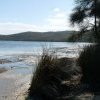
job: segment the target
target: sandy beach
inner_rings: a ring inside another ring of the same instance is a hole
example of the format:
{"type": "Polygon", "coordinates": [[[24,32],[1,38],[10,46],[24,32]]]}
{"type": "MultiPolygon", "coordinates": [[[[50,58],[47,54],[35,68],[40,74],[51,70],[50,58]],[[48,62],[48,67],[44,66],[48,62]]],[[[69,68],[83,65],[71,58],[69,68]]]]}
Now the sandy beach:
{"type": "Polygon", "coordinates": [[[15,75],[13,71],[9,71],[0,75],[0,91],[1,89],[0,94],[0,100],[20,100],[17,98],[22,97],[20,96],[24,94],[24,92],[26,92],[29,86],[30,79],[30,75],[23,76],[19,76],[15,75]],[[12,75],[13,73],[13,77],[12,75]]]}
{"type": "MultiPolygon", "coordinates": [[[[2,73],[0,73],[0,100],[23,100],[25,99],[25,95],[27,95],[28,89],[30,85],[31,80],[33,72],[36,66],[36,63],[38,59],[40,56],[41,55],[25,54],[13,54],[15,55],[10,55],[0,56],[0,68],[4,68],[7,70],[2,73]]],[[[57,57],[70,57],[68,58],[76,57],[74,58],[78,57],[79,49],[80,49],[81,52],[82,48],[72,48],[69,49],[65,47],[66,48],[56,48],[53,50],[49,50],[49,52],[53,51],[57,51],[52,53],[59,56],[57,57]]]]}
{"type": "Polygon", "coordinates": [[[15,56],[15,55],[10,56],[12,55],[4,57],[2,59],[2,56],[0,60],[4,62],[5,63],[1,63],[0,66],[1,70],[2,68],[7,69],[1,73],[0,74],[0,100],[20,100],[21,97],[21,100],[22,100],[23,95],[28,93],[26,93],[28,90],[29,86],[33,71],[35,64],[35,57],[31,55],[19,55],[15,56]],[[8,61],[9,59],[9,63],[8,61]]]}

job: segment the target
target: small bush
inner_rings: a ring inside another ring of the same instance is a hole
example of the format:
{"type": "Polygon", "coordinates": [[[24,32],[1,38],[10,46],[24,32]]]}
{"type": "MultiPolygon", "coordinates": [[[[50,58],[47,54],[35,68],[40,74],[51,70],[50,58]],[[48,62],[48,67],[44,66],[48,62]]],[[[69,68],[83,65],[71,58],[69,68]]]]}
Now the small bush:
{"type": "Polygon", "coordinates": [[[0,68],[0,73],[6,72],[8,70],[5,68],[0,68]]]}
{"type": "Polygon", "coordinates": [[[73,63],[72,59],[65,58],[61,59],[59,59],[56,57],[47,53],[43,53],[43,54],[39,62],[38,63],[35,73],[34,72],[30,88],[29,89],[29,97],[35,100],[59,100],[57,99],[64,100],[62,99],[61,99],[63,95],[68,94],[69,91],[70,93],[70,86],[65,85],[68,83],[64,84],[62,84],[63,81],[70,80],[73,74],[77,74],[77,70],[76,73],[73,67],[73,63]]]}
{"type": "Polygon", "coordinates": [[[89,46],[84,48],[84,49],[81,53],[79,57],[77,63],[78,61],[78,65],[82,68],[83,77],[82,78],[82,83],[89,84],[90,86],[95,88],[96,90],[96,86],[100,86],[100,44],[93,44],[95,45],[91,45],[89,46]]]}

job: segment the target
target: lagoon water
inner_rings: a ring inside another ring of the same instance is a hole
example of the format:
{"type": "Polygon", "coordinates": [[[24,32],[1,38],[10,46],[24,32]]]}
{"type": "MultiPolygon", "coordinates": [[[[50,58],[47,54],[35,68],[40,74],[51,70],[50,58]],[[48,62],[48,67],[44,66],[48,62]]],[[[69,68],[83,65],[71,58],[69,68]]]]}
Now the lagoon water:
{"type": "Polygon", "coordinates": [[[49,48],[54,47],[61,47],[66,46],[66,43],[58,42],[60,43],[56,42],[37,42],[23,41],[0,41],[0,53],[1,55],[12,54],[16,54],[29,53],[33,53],[40,52],[43,47],[51,47],[49,48]]]}
{"type": "Polygon", "coordinates": [[[0,55],[4,55],[15,54],[31,54],[29,53],[33,54],[41,52],[42,48],[49,48],[47,49],[52,48],[60,48],[64,47],[68,48],[81,47],[87,44],[88,43],[78,43],[64,42],[40,42],[26,41],[0,41],[0,55]]]}
{"type": "Polygon", "coordinates": [[[53,53],[58,55],[60,57],[77,57],[79,53],[79,51],[81,51],[84,46],[88,45],[88,43],[79,43],[63,42],[41,42],[25,41],[0,41],[0,67],[13,68],[21,68],[21,69],[23,68],[25,72],[25,68],[32,68],[30,67],[35,66],[35,60],[37,59],[37,55],[39,58],[42,52],[43,48],[47,48],[47,50],[52,51],[53,51],[53,53]]]}
{"type": "Polygon", "coordinates": [[[0,100],[6,100],[3,97],[11,98],[8,100],[16,100],[16,95],[18,98],[17,93],[19,96],[21,92],[22,94],[22,91],[27,91],[30,85],[31,79],[36,68],[37,63],[36,61],[40,60],[36,58],[40,57],[42,56],[37,54],[42,52],[42,48],[47,48],[47,49],[52,51],[52,48],[55,51],[54,54],[57,53],[58,56],[59,54],[59,57],[65,56],[66,57],[76,57],[78,53],[84,46],[88,45],[88,43],[78,43],[60,42],[42,42],[24,41],[0,41],[0,68],[5,68],[8,70],[0,75],[0,90],[3,90],[1,91],[0,92],[0,100]],[[5,93],[5,97],[4,95],[5,93]],[[12,98],[14,99],[11,99],[12,98]]]}

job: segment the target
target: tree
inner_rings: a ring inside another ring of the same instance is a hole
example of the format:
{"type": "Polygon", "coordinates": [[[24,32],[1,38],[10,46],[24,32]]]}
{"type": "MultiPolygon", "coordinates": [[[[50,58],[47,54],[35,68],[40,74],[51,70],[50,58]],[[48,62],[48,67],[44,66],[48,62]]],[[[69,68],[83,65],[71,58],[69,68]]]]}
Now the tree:
{"type": "Polygon", "coordinates": [[[70,16],[70,20],[73,25],[78,24],[79,25],[81,30],[83,31],[83,30],[87,31],[86,30],[94,29],[95,36],[98,41],[99,39],[98,29],[100,28],[100,0],[75,0],[76,6],[73,11],[73,12],[70,16]],[[94,20],[94,24],[92,21],[90,20],[94,20]]]}

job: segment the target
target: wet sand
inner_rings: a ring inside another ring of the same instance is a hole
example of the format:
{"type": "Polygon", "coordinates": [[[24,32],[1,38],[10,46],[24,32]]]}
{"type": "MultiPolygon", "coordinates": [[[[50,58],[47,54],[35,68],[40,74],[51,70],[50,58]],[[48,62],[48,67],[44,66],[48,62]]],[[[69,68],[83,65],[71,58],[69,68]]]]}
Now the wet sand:
{"type": "MultiPolygon", "coordinates": [[[[4,62],[0,64],[0,68],[7,68],[7,71],[0,74],[0,100],[24,100],[25,96],[26,94],[27,96],[27,92],[30,85],[28,84],[30,84],[33,72],[33,71],[35,68],[36,67],[35,64],[39,55],[38,56],[30,55],[32,54],[28,55],[19,55],[15,54],[17,55],[11,55],[0,57],[0,59],[4,62]]],[[[69,54],[69,51],[66,49],[68,48],[55,48],[57,49],[55,53],[53,53],[59,56],[59,57],[76,57],[77,55],[77,50],[75,49],[74,48],[75,52],[71,53],[69,54]],[[72,56],[70,55],[72,53],[72,55],[72,56]]],[[[74,51],[72,50],[71,50],[70,51],[74,51]]]]}
{"type": "Polygon", "coordinates": [[[23,76],[22,74],[22,76],[15,74],[16,73],[12,70],[13,71],[10,71],[0,74],[0,100],[20,100],[20,97],[24,97],[23,96],[27,91],[29,87],[29,86],[30,82],[29,84],[31,77],[31,75],[27,74],[29,75],[23,76]]]}
{"type": "Polygon", "coordinates": [[[4,57],[4,59],[2,60],[2,56],[0,60],[2,62],[2,61],[5,63],[1,63],[0,64],[1,73],[0,74],[0,100],[24,100],[25,96],[26,94],[27,96],[27,93],[31,79],[33,71],[35,64],[34,65],[35,61],[35,60],[34,56],[30,55],[12,55],[4,57]],[[9,59],[9,63],[8,61],[9,59]]]}

